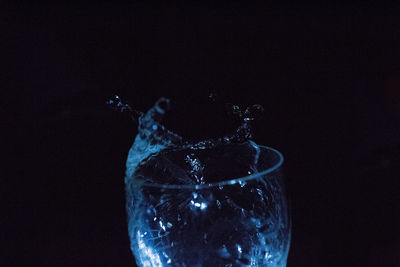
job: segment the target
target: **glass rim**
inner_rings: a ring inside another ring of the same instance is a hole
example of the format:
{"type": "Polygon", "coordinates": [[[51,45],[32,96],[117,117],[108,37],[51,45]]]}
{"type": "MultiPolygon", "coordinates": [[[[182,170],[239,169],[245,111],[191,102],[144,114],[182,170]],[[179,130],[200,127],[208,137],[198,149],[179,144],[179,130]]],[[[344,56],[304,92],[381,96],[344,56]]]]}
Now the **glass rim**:
{"type": "Polygon", "coordinates": [[[146,187],[150,187],[164,189],[188,189],[197,190],[210,188],[220,186],[233,185],[238,183],[247,181],[255,179],[267,174],[271,173],[279,168],[283,164],[284,158],[283,154],[277,150],[269,146],[259,145],[259,147],[273,152],[279,157],[279,161],[272,166],[260,172],[249,175],[242,177],[229,179],[216,182],[202,184],[192,185],[184,184],[180,185],[176,184],[169,184],[151,183],[141,182],[136,180],[132,178],[135,182],[140,183],[140,185],[146,187]]]}

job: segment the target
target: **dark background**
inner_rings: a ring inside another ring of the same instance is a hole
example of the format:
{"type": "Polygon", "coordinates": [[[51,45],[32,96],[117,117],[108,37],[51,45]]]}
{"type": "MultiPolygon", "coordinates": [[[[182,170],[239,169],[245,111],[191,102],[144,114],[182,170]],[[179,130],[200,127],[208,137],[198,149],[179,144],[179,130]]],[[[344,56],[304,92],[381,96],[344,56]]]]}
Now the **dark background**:
{"type": "Polygon", "coordinates": [[[265,107],[264,117],[255,125],[255,142],[278,148],[285,156],[285,172],[292,203],[293,232],[288,266],[400,266],[400,48],[400,9],[370,7],[366,5],[331,7],[280,5],[273,6],[208,8],[198,5],[171,8],[153,7],[137,4],[102,4],[1,5],[1,74],[1,144],[4,155],[0,189],[2,208],[0,219],[0,266],[135,266],[129,247],[124,205],[124,166],[126,156],[136,134],[136,125],[128,116],[111,110],[104,102],[116,93],[136,110],[146,110],[162,95],[172,100],[172,109],[165,124],[184,136],[194,139],[218,136],[231,129],[230,118],[220,108],[226,101],[243,105],[258,103],[265,107]],[[207,105],[207,96],[211,92],[217,95],[218,104],[207,105]]]}

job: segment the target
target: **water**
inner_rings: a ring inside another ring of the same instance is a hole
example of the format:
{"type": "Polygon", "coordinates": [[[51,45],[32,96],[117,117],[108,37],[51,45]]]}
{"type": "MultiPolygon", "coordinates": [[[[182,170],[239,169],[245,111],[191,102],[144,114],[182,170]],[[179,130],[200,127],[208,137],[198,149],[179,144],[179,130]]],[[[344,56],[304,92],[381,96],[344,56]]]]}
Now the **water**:
{"type": "MultiPolygon", "coordinates": [[[[229,109],[239,122],[237,129],[231,134],[215,139],[209,139],[198,142],[190,142],[165,127],[162,122],[170,104],[169,99],[161,98],[145,113],[136,112],[117,97],[111,104],[118,110],[129,112],[133,118],[138,117],[138,133],[129,152],[127,159],[125,180],[127,193],[127,204],[129,232],[131,247],[139,266],[260,266],[285,267],[290,237],[289,220],[287,213],[286,201],[279,175],[275,174],[266,178],[250,180],[234,179],[249,176],[272,167],[278,160],[279,154],[258,145],[252,140],[251,126],[263,110],[259,104],[244,108],[229,103],[229,109]]],[[[212,102],[215,96],[210,94],[212,102]]]]}
{"type": "MultiPolygon", "coordinates": [[[[161,98],[144,114],[140,114],[138,120],[138,133],[128,155],[126,166],[126,180],[130,179],[135,172],[147,173],[149,175],[142,175],[148,183],[186,185],[211,183],[219,181],[224,174],[225,178],[243,177],[255,173],[259,154],[259,146],[254,142],[250,140],[252,137],[251,124],[260,114],[263,110],[262,105],[253,105],[243,110],[237,105],[230,105],[231,112],[239,118],[241,122],[234,133],[217,139],[208,139],[195,143],[184,141],[182,137],[168,130],[162,123],[163,118],[169,107],[170,101],[165,98],[161,98]],[[221,172],[222,166],[235,166],[221,172]],[[155,170],[162,170],[162,173],[149,173],[155,170]],[[224,153],[224,158],[214,156],[220,155],[224,153]]],[[[117,109],[133,113],[133,109],[128,105],[121,102],[117,95],[114,101],[110,100],[109,104],[114,104],[117,109]]]]}

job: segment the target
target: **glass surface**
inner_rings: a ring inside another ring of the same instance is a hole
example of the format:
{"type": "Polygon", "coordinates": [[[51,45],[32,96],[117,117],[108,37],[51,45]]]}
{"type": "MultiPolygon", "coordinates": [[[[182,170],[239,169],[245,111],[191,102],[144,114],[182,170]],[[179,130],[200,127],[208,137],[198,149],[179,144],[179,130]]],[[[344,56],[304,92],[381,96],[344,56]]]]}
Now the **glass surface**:
{"type": "Polygon", "coordinates": [[[153,179],[158,175],[163,175],[164,165],[160,163],[147,168],[141,168],[126,179],[127,208],[129,233],[132,251],[139,266],[267,266],[286,266],[290,240],[290,220],[281,167],[283,163],[283,155],[276,150],[265,146],[260,146],[255,173],[240,178],[229,176],[238,164],[226,158],[226,154],[214,155],[215,179],[199,184],[190,184],[178,179],[182,183],[168,184],[159,183],[162,179],[153,179]],[[226,167],[226,162],[232,163],[226,167]]]}

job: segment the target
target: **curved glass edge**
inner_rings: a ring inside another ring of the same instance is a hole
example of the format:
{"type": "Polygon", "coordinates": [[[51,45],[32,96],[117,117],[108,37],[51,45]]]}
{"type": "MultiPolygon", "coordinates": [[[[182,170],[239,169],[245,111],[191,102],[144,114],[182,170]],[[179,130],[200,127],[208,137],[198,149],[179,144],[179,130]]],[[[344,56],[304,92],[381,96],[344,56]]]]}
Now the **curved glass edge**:
{"type": "Polygon", "coordinates": [[[234,178],[226,180],[219,182],[210,183],[197,185],[181,185],[152,183],[147,183],[136,180],[132,178],[133,182],[140,186],[160,188],[163,189],[186,189],[195,190],[209,188],[213,187],[220,186],[232,185],[237,183],[251,180],[267,174],[271,173],[279,168],[283,164],[284,158],[281,152],[273,148],[267,146],[259,145],[259,147],[270,150],[274,152],[279,156],[279,160],[274,166],[263,171],[239,178],[234,178]]]}

